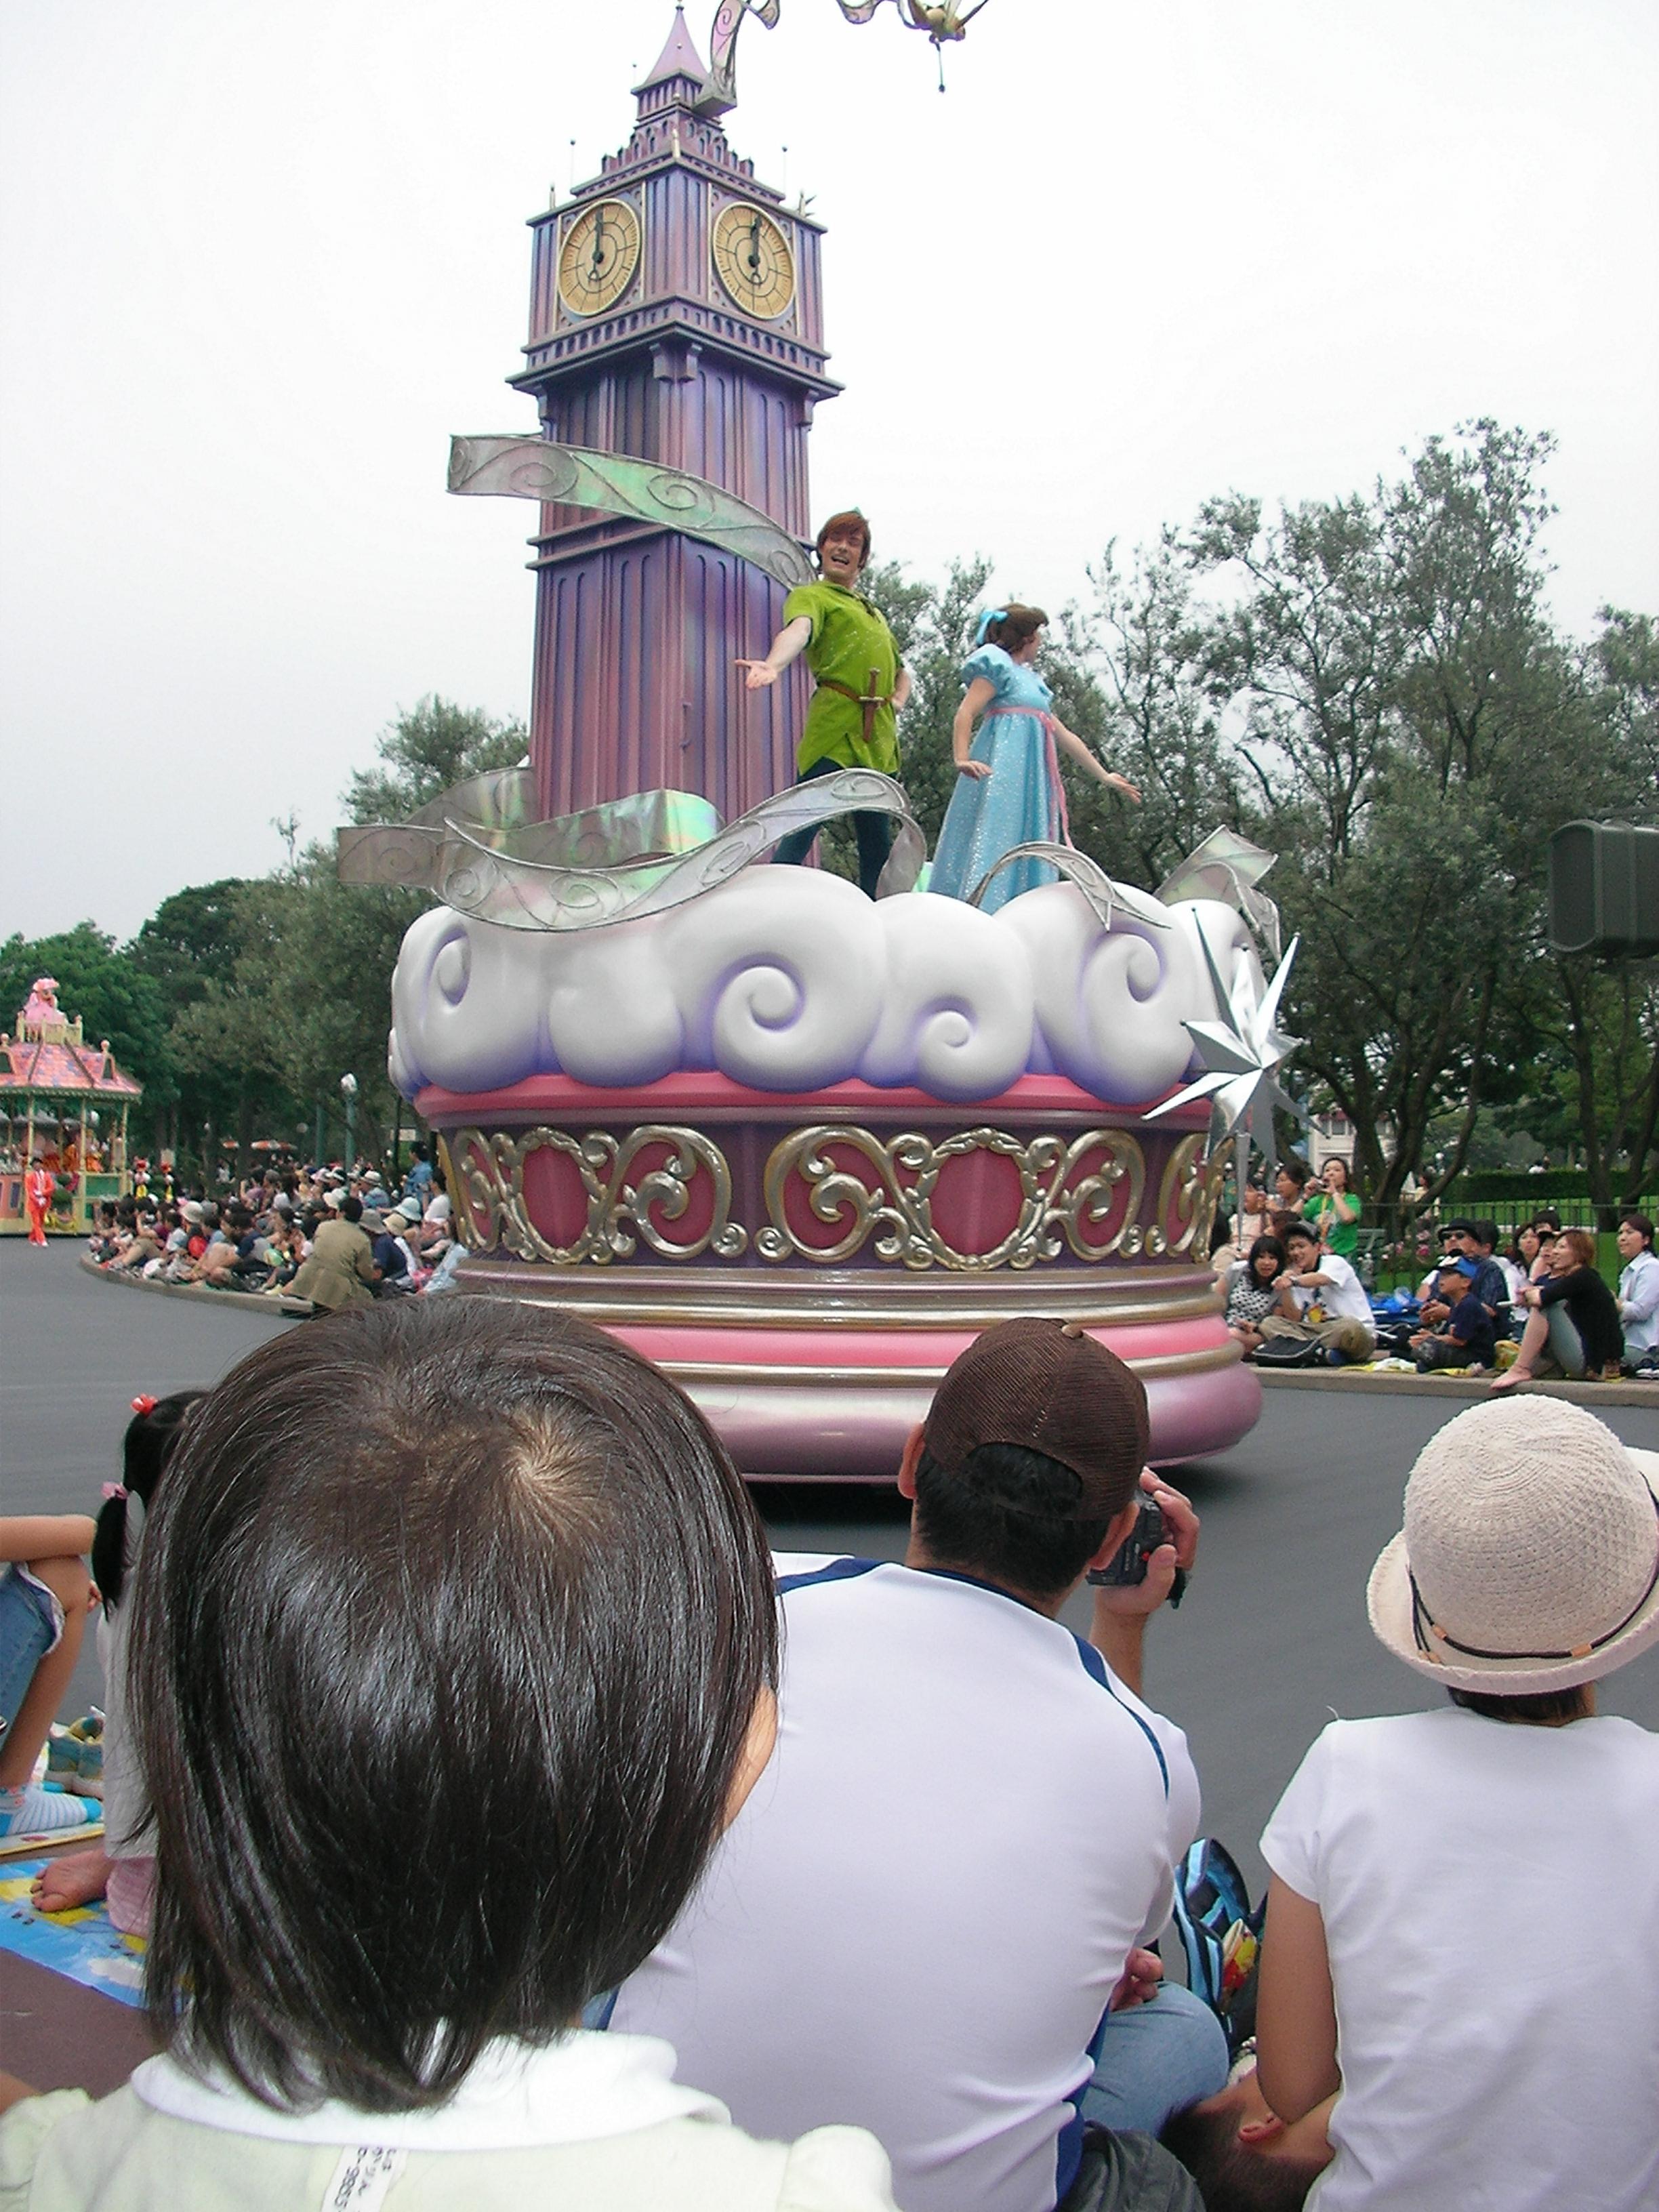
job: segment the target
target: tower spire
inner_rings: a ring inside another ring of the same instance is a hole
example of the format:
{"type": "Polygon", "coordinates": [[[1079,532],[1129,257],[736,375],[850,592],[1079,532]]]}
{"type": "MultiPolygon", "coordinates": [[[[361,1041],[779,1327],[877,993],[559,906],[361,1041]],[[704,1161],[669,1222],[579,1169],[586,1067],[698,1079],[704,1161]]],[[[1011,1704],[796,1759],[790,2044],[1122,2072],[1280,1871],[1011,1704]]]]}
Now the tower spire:
{"type": "Polygon", "coordinates": [[[683,5],[677,5],[673,22],[660,56],[644,81],[634,88],[640,120],[673,106],[691,108],[704,94],[707,84],[706,70],[685,23],[683,5]]]}

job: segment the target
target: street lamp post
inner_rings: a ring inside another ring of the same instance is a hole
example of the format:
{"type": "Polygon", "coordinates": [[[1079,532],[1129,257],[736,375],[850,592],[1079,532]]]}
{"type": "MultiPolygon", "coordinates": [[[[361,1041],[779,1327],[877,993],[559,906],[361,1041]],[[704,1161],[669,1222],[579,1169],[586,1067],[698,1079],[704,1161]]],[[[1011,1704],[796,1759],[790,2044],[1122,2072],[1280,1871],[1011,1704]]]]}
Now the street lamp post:
{"type": "Polygon", "coordinates": [[[356,1127],[358,1082],[354,1073],[347,1073],[341,1077],[339,1085],[343,1102],[346,1127],[346,1171],[349,1177],[354,1173],[356,1165],[356,1127]]]}

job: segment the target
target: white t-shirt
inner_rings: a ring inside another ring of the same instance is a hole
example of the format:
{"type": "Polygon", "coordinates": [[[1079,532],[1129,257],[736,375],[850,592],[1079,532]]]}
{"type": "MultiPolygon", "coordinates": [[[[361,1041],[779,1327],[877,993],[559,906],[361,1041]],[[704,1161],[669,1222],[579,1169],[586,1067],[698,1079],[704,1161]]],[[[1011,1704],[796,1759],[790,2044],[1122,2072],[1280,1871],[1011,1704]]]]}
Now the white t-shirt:
{"type": "Polygon", "coordinates": [[[1368,1329],[1375,1330],[1375,1318],[1366,1293],[1349,1261],[1339,1255],[1328,1251],[1320,1253],[1311,1270],[1328,1279],[1313,1286],[1292,1285],[1293,1296],[1299,1309],[1304,1313],[1311,1304],[1318,1303],[1327,1320],[1352,1319],[1362,1322],[1368,1329]]]}
{"type": "Polygon", "coordinates": [[[720,2097],[744,2130],[787,2138],[834,2122],[868,2128],[888,2150],[904,2212],[1047,2212],[1075,2166],[1079,2132],[1073,2101],[1092,2071],[1087,2051],[1132,1946],[1164,1926],[1172,1901],[1172,1861],[1197,1832],[1198,1784],[1182,1733],[1148,1711],[1069,1630],[980,1582],[890,1564],[796,1557],[779,1559],[786,1630],[779,1747],[682,1922],[618,1996],[613,2025],[672,2043],[681,2078],[720,2097]]]}
{"type": "Polygon", "coordinates": [[[1659,1259],[1651,1249],[1643,1249],[1623,1269],[1620,1278],[1618,1296],[1626,1354],[1634,1357],[1659,1346],[1659,1259]]]}
{"type": "Polygon", "coordinates": [[[1321,1907],[1334,1977],[1343,2086],[1329,2124],[1336,2156],[1308,2201],[1324,2212],[1651,2212],[1659,2201],[1659,1739],[1623,1718],[1591,1718],[1555,1729],[1504,1723],[1449,1707],[1442,1711],[1328,1726],[1292,1779],[1261,1841],[1268,1865],[1293,1890],[1321,1907]]]}

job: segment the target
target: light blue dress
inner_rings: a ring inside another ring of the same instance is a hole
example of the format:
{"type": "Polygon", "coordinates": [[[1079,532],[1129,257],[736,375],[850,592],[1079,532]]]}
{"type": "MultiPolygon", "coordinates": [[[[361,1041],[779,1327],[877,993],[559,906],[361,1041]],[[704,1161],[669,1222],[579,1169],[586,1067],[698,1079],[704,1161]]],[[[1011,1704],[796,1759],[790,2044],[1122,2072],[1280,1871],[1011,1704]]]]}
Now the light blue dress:
{"type": "MultiPolygon", "coordinates": [[[[1049,716],[1050,689],[1030,666],[1016,663],[1004,648],[989,643],[978,648],[961,666],[965,684],[981,676],[996,687],[971,744],[970,757],[992,767],[988,779],[958,775],[943,824],[928,882],[928,890],[965,901],[1001,855],[1019,844],[1035,841],[1066,842],[1065,816],[1049,716]]],[[[981,903],[992,913],[1023,891],[1058,880],[1055,870],[1042,862],[1024,858],[998,873],[981,903]]]]}

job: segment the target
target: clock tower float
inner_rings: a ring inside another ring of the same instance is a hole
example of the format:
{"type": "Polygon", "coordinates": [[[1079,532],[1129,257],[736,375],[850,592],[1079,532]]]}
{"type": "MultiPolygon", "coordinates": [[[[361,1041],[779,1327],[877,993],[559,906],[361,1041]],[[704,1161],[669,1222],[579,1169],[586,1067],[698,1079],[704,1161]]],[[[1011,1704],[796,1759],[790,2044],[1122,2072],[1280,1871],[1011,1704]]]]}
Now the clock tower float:
{"type": "Polygon", "coordinates": [[[407,823],[341,831],[343,878],[423,885],[436,902],[407,932],[392,984],[392,1077],[441,1139],[471,1294],[524,1297],[581,1314],[658,1362],[690,1392],[749,1474],[887,1481],[950,1362],[983,1327],[1013,1314],[1054,1313],[1103,1336],[1143,1376],[1160,1462],[1223,1449],[1255,1422],[1261,1386],[1223,1326],[1207,1259],[1221,1160],[1210,1141],[1210,1094],[1271,1128],[1272,1077],[1285,1049],[1251,934],[1278,917],[1253,884],[1268,858],[1218,832],[1156,896],[1110,881],[1081,854],[1044,846],[1063,876],[987,911],[913,889],[921,843],[897,781],[857,766],[792,784],[805,672],[750,693],[735,663],[766,651],[790,588],[810,580],[807,441],[813,404],[837,389],[824,374],[817,225],[792,210],[730,149],[681,17],[641,86],[633,136],[596,178],[536,219],[530,340],[513,385],[536,396],[543,434],[454,439],[450,489],[539,502],[532,764],[449,792],[407,823]],[[900,833],[875,899],[830,872],[767,864],[785,836],[862,809],[898,818],[900,833]]]}
{"type": "MultiPolygon", "coordinates": [[[[795,541],[808,538],[807,439],[814,404],[839,390],[824,374],[817,224],[783,205],[695,105],[705,92],[702,67],[679,14],[659,60],[635,92],[638,116],[630,141],[565,204],[534,218],[531,321],[525,368],[510,381],[536,399],[547,439],[636,457],[708,481],[759,510],[795,541]]],[[[744,707],[738,658],[763,652],[780,617],[785,588],[740,556],[637,519],[618,520],[548,503],[536,543],[537,627],[530,725],[541,805],[554,816],[660,786],[702,794],[729,820],[794,778],[788,726],[799,723],[805,679],[744,707]]]]}

